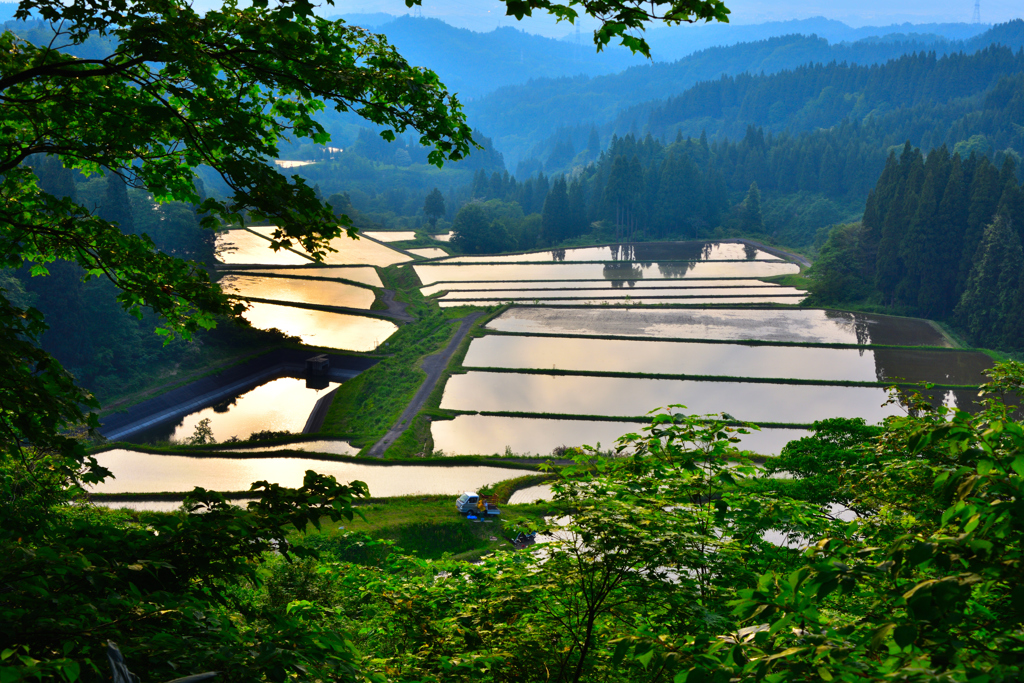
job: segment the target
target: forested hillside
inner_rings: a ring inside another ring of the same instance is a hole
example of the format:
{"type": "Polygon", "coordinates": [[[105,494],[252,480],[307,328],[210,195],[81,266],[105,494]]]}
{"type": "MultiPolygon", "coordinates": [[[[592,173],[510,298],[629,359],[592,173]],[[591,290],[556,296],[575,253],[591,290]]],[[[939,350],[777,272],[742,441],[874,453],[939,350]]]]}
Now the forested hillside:
{"type": "MultiPolygon", "coordinates": [[[[832,44],[813,36],[792,35],[698,52],[673,63],[657,63],[631,68],[619,74],[594,78],[582,77],[538,80],[523,85],[503,88],[484,98],[466,105],[472,123],[486,132],[514,166],[521,159],[536,156],[544,160],[551,146],[543,143],[558,127],[580,127],[576,142],[583,140],[592,125],[600,126],[604,142],[614,132],[621,136],[631,131],[647,132],[648,126],[659,137],[666,130],[673,136],[677,125],[697,136],[704,127],[710,136],[741,135],[747,124],[769,125],[776,129],[802,130],[800,121],[788,121],[785,110],[772,112],[776,118],[750,116],[741,99],[748,96],[746,82],[765,83],[760,75],[792,71],[788,78],[806,81],[801,69],[834,63],[843,70],[843,79],[827,84],[856,99],[847,76],[852,65],[872,66],[912,53],[934,54],[936,58],[961,52],[970,54],[996,43],[1016,50],[1024,45],[1024,20],[1000,25],[966,42],[923,42],[919,39],[864,40],[851,44],[832,44]],[[695,97],[714,97],[737,108],[723,113],[703,111],[699,116],[682,113],[695,97]],[[738,78],[719,79],[722,74],[733,76],[738,78]]],[[[768,81],[774,88],[789,84],[785,74],[777,81],[768,81]]],[[[544,168],[548,173],[562,169],[544,168]]]]}
{"type": "MultiPolygon", "coordinates": [[[[814,285],[812,301],[824,305],[876,302],[911,314],[950,321],[979,346],[1024,349],[1024,254],[1021,247],[1024,234],[1024,193],[1016,177],[1014,161],[1008,157],[999,169],[984,157],[951,155],[943,145],[926,156],[908,144],[898,158],[892,153],[877,184],[868,197],[863,222],[835,228],[822,250],[821,257],[813,269],[814,285]]],[[[1015,97],[1020,100],[1022,90],[1017,86],[1015,97]]]]}

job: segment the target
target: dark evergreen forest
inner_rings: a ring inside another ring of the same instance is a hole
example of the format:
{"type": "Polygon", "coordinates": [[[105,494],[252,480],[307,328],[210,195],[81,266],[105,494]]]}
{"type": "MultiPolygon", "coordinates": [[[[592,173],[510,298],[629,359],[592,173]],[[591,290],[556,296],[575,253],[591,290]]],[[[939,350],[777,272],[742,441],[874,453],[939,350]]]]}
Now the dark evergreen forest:
{"type": "Polygon", "coordinates": [[[891,153],[875,188],[869,194],[862,222],[838,227],[831,233],[812,272],[814,276],[813,303],[827,305],[873,302],[910,314],[950,321],[978,346],[1024,349],[1024,254],[1021,247],[1024,236],[1024,191],[1018,181],[1014,161],[1008,156],[999,169],[985,157],[972,154],[964,159],[942,146],[926,155],[907,144],[899,157],[891,153]]]}

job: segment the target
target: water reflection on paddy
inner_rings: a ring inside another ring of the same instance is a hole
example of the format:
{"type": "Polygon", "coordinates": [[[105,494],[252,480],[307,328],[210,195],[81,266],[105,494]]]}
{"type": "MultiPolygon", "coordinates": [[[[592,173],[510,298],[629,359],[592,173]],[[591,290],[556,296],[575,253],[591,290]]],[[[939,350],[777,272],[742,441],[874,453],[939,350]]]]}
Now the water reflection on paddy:
{"type": "MultiPolygon", "coordinates": [[[[431,426],[435,449],[443,450],[446,455],[488,455],[504,453],[507,446],[517,455],[549,456],[555,448],[565,446],[575,447],[586,445],[607,449],[614,448],[617,439],[627,433],[641,433],[644,423],[585,420],[574,420],[471,415],[461,415],[452,420],[434,421],[431,426]]],[[[740,435],[742,448],[764,455],[775,455],[781,452],[782,447],[791,440],[802,438],[810,433],[805,430],[771,428],[740,435]]]]}
{"type": "Polygon", "coordinates": [[[152,454],[121,449],[96,454],[98,462],[112,471],[116,478],[108,480],[91,490],[100,493],[148,493],[189,491],[198,486],[213,490],[226,491],[248,490],[253,482],[263,480],[289,487],[301,486],[306,469],[334,476],[341,482],[359,480],[368,484],[371,495],[377,497],[454,494],[524,475],[524,470],[496,467],[380,466],[300,458],[273,457],[269,458],[238,458],[198,457],[152,454]]]}
{"type": "Polygon", "coordinates": [[[690,413],[701,414],[728,412],[739,420],[757,423],[809,424],[814,421],[834,417],[861,417],[873,424],[890,415],[904,414],[898,405],[884,405],[889,394],[881,388],[653,379],[539,375],[473,371],[455,376],[448,380],[440,408],[453,410],[621,416],[638,416],[660,406],[683,404],[690,413]]]}
{"type": "MultiPolygon", "coordinates": [[[[411,260],[411,257],[407,256],[370,239],[352,239],[344,235],[330,241],[329,246],[337,251],[326,253],[322,263],[329,265],[340,265],[349,264],[378,266],[382,267],[411,260]]],[[[269,237],[275,231],[275,226],[253,226],[250,230],[269,237]]],[[[301,247],[296,244],[292,247],[297,251],[302,251],[301,247]]]]}
{"type": "Polygon", "coordinates": [[[952,346],[938,329],[925,320],[824,310],[688,309],[663,310],[634,308],[555,309],[516,307],[488,323],[489,328],[506,332],[619,336],[639,336],[670,338],[730,340],[764,340],[811,343],[871,344],[914,346],[952,346]]]}
{"type": "Polygon", "coordinates": [[[338,386],[337,382],[329,383],[328,387],[319,389],[307,388],[306,380],[290,377],[280,377],[225,399],[214,405],[191,413],[176,421],[171,421],[152,427],[133,438],[141,442],[171,441],[184,442],[195,433],[196,426],[202,419],[209,419],[214,439],[220,443],[234,437],[246,440],[253,432],[270,431],[289,431],[295,433],[301,432],[317,400],[338,386]]]}
{"type": "Polygon", "coordinates": [[[465,265],[415,265],[414,268],[424,284],[439,282],[483,281],[578,280],[597,279],[630,281],[648,278],[760,278],[799,272],[799,266],[786,262],[773,262],[758,261],[746,263],[736,262],[669,263],[647,264],[626,263],[613,265],[596,263],[465,265]]]}
{"type": "Polygon", "coordinates": [[[369,231],[362,234],[382,242],[391,242],[413,240],[416,238],[414,231],[369,231]]]}
{"type": "Polygon", "coordinates": [[[901,381],[967,385],[978,385],[985,381],[982,371],[992,366],[994,362],[984,354],[975,352],[905,349],[838,349],[814,347],[750,346],[735,344],[511,336],[490,335],[473,340],[463,363],[465,367],[493,367],[641,373],[872,382],[901,381]]]}
{"type": "Polygon", "coordinates": [[[266,299],[287,302],[314,304],[353,308],[369,309],[375,298],[374,292],[368,289],[342,283],[323,280],[287,278],[281,277],[264,277],[253,275],[226,275],[219,282],[225,290],[246,297],[266,299]]]}
{"type": "Polygon", "coordinates": [[[301,265],[310,264],[311,260],[288,249],[272,250],[269,241],[245,229],[233,229],[216,233],[215,252],[216,258],[223,263],[231,265],[241,264],[258,265],[301,265]]]}
{"type": "Polygon", "coordinates": [[[534,298],[553,299],[566,299],[598,297],[602,299],[624,298],[673,297],[704,297],[769,296],[804,296],[805,292],[792,287],[766,286],[759,287],[676,288],[623,288],[610,290],[606,287],[598,288],[563,290],[553,290],[549,288],[533,289],[499,289],[483,291],[473,291],[451,290],[439,300],[456,298],[463,299],[471,299],[526,300],[534,298]]]}
{"type": "Polygon", "coordinates": [[[432,238],[438,241],[445,242],[449,242],[451,239],[454,232],[450,231],[442,234],[431,235],[432,238]]]}
{"type": "Polygon", "coordinates": [[[408,249],[407,251],[412,254],[426,258],[436,258],[448,256],[448,253],[442,249],[438,248],[419,248],[415,249],[408,249]]]}
{"type": "Polygon", "coordinates": [[[305,345],[356,351],[372,351],[398,329],[394,323],[380,319],[347,314],[305,309],[282,305],[263,303],[252,303],[243,316],[255,327],[261,329],[277,328],[286,334],[299,337],[305,345]]]}
{"type": "Polygon", "coordinates": [[[330,278],[345,279],[377,287],[384,287],[374,267],[314,267],[299,268],[261,269],[257,271],[249,271],[255,274],[281,275],[293,277],[322,278],[330,278]]]}
{"type": "Polygon", "coordinates": [[[226,451],[245,453],[252,453],[275,452],[288,450],[351,456],[357,455],[360,449],[353,446],[346,441],[338,440],[316,440],[310,441],[296,442],[258,447],[250,447],[234,449],[222,449],[226,451]]]}
{"type": "MultiPolygon", "coordinates": [[[[668,279],[658,280],[627,281],[617,280],[578,280],[511,282],[467,282],[434,284],[420,289],[421,293],[427,296],[443,291],[456,292],[480,292],[487,293],[498,290],[511,292],[525,290],[563,290],[570,292],[577,290],[591,290],[609,294],[620,292],[625,293],[656,289],[675,289],[679,290],[696,289],[739,288],[754,287],[761,288],[770,286],[763,281],[754,279],[743,279],[707,280],[691,279],[681,280],[668,279]]],[[[548,292],[549,296],[563,296],[559,293],[548,292]]]]}
{"type": "Polygon", "coordinates": [[[672,304],[700,306],[707,305],[772,304],[797,305],[803,300],[804,295],[790,297],[693,297],[689,298],[663,297],[640,297],[577,299],[541,299],[536,297],[525,299],[506,298],[489,300],[445,298],[439,301],[440,307],[450,307],[472,305],[492,305],[506,301],[515,303],[558,306],[559,305],[579,305],[600,306],[615,305],[619,306],[672,304]]]}
{"type": "Polygon", "coordinates": [[[521,254],[505,255],[477,255],[452,258],[451,262],[537,262],[550,261],[561,262],[584,261],[633,261],[642,262],[665,261],[778,260],[776,256],[762,250],[742,244],[714,242],[690,242],[631,243],[592,247],[548,250],[521,254]]]}

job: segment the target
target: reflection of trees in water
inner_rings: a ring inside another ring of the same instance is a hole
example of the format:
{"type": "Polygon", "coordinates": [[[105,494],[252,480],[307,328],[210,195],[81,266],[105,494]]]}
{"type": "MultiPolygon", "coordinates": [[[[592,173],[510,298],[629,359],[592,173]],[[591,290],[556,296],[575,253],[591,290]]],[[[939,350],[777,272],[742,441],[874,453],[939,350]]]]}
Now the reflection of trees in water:
{"type": "Polygon", "coordinates": [[[609,245],[612,263],[635,263],[641,268],[648,268],[656,262],[661,278],[682,278],[699,262],[709,260],[715,243],[705,242],[674,242],[672,243],[628,243],[609,245]]]}
{"type": "Polygon", "coordinates": [[[618,261],[620,262],[605,263],[602,271],[603,277],[611,282],[613,288],[621,288],[624,282],[628,282],[631,287],[635,285],[636,281],[643,278],[643,267],[636,267],[634,263],[627,261],[618,261]]]}
{"type": "Polygon", "coordinates": [[[758,249],[750,244],[744,243],[744,252],[746,260],[755,260],[757,253],[758,249]]]}
{"type": "MultiPolygon", "coordinates": [[[[871,343],[871,338],[870,321],[862,315],[847,312],[830,310],[825,312],[826,318],[841,328],[852,332],[856,339],[856,344],[861,345],[866,345],[871,343]]],[[[860,355],[864,355],[864,349],[860,349],[860,355]]]]}
{"type": "Polygon", "coordinates": [[[564,262],[566,255],[566,249],[555,249],[551,251],[553,261],[558,262],[564,262]]]}
{"type": "Polygon", "coordinates": [[[231,407],[235,406],[240,396],[237,395],[216,403],[211,406],[215,413],[228,413],[231,407]]]}

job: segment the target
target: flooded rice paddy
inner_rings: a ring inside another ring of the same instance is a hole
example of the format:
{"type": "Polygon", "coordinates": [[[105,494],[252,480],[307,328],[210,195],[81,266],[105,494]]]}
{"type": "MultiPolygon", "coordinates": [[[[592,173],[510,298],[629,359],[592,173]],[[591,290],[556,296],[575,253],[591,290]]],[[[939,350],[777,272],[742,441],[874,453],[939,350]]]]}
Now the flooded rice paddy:
{"type": "Polygon", "coordinates": [[[298,265],[304,265],[312,263],[311,259],[287,249],[273,251],[268,240],[245,229],[232,229],[216,233],[215,256],[220,262],[230,265],[277,265],[281,266],[298,265]]]}
{"type": "Polygon", "coordinates": [[[498,331],[537,334],[608,336],[629,336],[662,338],[727,340],[732,341],[757,340],[807,343],[951,347],[951,343],[934,325],[924,320],[825,310],[688,309],[658,310],[652,309],[596,308],[555,309],[536,307],[516,307],[488,323],[487,327],[498,331]]]}
{"type": "Polygon", "coordinates": [[[214,440],[222,442],[235,437],[245,440],[254,432],[267,431],[289,431],[293,433],[301,432],[317,400],[340,385],[334,381],[327,388],[315,389],[307,387],[306,380],[289,377],[280,377],[226,398],[214,405],[194,412],[178,420],[164,423],[148,429],[136,438],[140,442],[172,441],[182,443],[194,434],[198,423],[209,418],[214,440]]]}
{"type": "Polygon", "coordinates": [[[197,486],[220,491],[247,491],[253,482],[265,480],[289,487],[301,486],[305,472],[309,470],[336,477],[339,482],[361,481],[367,483],[372,497],[387,497],[414,495],[454,494],[524,475],[524,470],[497,467],[477,466],[463,467],[370,465],[301,458],[272,457],[264,458],[237,458],[195,457],[146,453],[116,448],[96,455],[98,462],[112,471],[115,477],[93,488],[96,493],[150,493],[190,491],[197,486]]]}
{"type": "Polygon", "coordinates": [[[691,289],[709,290],[722,289],[765,288],[781,293],[792,288],[769,285],[760,280],[750,279],[703,280],[695,279],[680,280],[665,279],[661,280],[644,280],[639,283],[616,280],[573,280],[518,282],[485,281],[481,282],[438,283],[419,289],[425,297],[442,292],[487,293],[498,291],[516,292],[541,290],[547,292],[549,296],[564,296],[559,292],[564,291],[568,295],[577,290],[584,290],[600,292],[609,295],[617,293],[642,292],[664,289],[677,290],[681,296],[691,289]]]}
{"type": "Polygon", "coordinates": [[[360,450],[345,441],[339,440],[314,440],[259,447],[250,447],[235,449],[222,449],[229,452],[242,453],[254,453],[277,452],[285,450],[349,456],[356,456],[360,450]]]}
{"type": "Polygon", "coordinates": [[[529,504],[539,500],[549,501],[553,499],[553,491],[550,484],[543,484],[522,489],[515,491],[509,499],[508,504],[513,505],[529,504]]]}
{"type": "Polygon", "coordinates": [[[425,258],[439,258],[448,256],[448,253],[442,249],[438,248],[417,248],[413,249],[408,249],[407,252],[425,258]]]}
{"type": "Polygon", "coordinates": [[[333,267],[313,266],[304,268],[293,268],[263,269],[248,271],[254,275],[277,275],[291,277],[344,279],[369,285],[375,287],[384,287],[374,267],[345,267],[337,266],[333,267]]]}
{"type": "Polygon", "coordinates": [[[226,275],[219,281],[225,291],[249,298],[257,298],[292,303],[316,304],[350,308],[370,309],[376,295],[372,290],[352,285],[324,280],[261,276],[257,275],[226,275]]]}
{"type": "MultiPolygon", "coordinates": [[[[574,376],[560,376],[472,371],[449,378],[440,407],[454,410],[614,416],[641,416],[654,409],[672,404],[686,405],[688,413],[697,414],[727,413],[742,421],[757,423],[809,424],[815,421],[833,417],[862,417],[873,425],[886,417],[905,413],[899,405],[885,405],[888,395],[884,388],[660,379],[574,376]]],[[[951,392],[947,399],[955,404],[957,399],[951,392]]]]}
{"type": "Polygon", "coordinates": [[[361,234],[381,242],[392,242],[412,240],[416,238],[414,231],[369,231],[361,234]]]}
{"type": "Polygon", "coordinates": [[[613,372],[767,378],[781,378],[834,381],[881,382],[903,381],[977,386],[986,380],[982,372],[994,363],[986,354],[975,352],[907,349],[838,349],[834,348],[653,341],[489,335],[472,341],[463,363],[467,367],[488,367],[613,372]]]}
{"type": "MultiPolygon", "coordinates": [[[[322,262],[327,265],[369,265],[382,267],[411,260],[410,257],[369,239],[362,239],[354,240],[344,235],[330,241],[329,246],[336,251],[328,251],[322,262]]],[[[265,236],[269,237],[275,230],[274,226],[252,226],[251,230],[265,236]]],[[[296,251],[301,252],[301,246],[292,245],[296,251]]]]}
{"type": "Polygon", "coordinates": [[[685,261],[734,261],[779,260],[776,256],[755,247],[737,243],[711,242],[691,242],[630,243],[593,247],[548,250],[528,253],[494,256],[488,255],[466,256],[450,259],[454,263],[479,262],[507,263],[528,262],[619,261],[624,262],[685,261]]]}
{"type": "Polygon", "coordinates": [[[371,351],[381,344],[398,329],[394,323],[381,319],[274,304],[255,302],[242,314],[255,327],[261,329],[276,328],[288,335],[298,337],[305,344],[319,347],[357,351],[371,351]]]}
{"type": "MultiPolygon", "coordinates": [[[[555,448],[588,445],[603,450],[614,449],[617,439],[628,433],[642,433],[643,423],[634,422],[513,417],[478,415],[460,415],[452,420],[435,420],[431,425],[435,449],[440,449],[447,455],[503,455],[507,446],[516,456],[550,456],[555,448]]],[[[810,433],[803,429],[767,428],[741,436],[740,448],[764,455],[777,455],[789,441],[805,437],[810,433]]]]}
{"type": "Polygon", "coordinates": [[[450,231],[442,234],[437,234],[430,236],[435,240],[443,242],[450,242],[451,239],[454,232],[450,231]]]}
{"type": "Polygon", "coordinates": [[[712,297],[796,296],[803,298],[804,292],[791,287],[763,286],[753,287],[669,288],[665,287],[655,288],[642,287],[613,289],[607,287],[593,288],[554,289],[550,288],[524,289],[499,289],[479,291],[451,290],[440,298],[441,301],[453,299],[470,300],[527,300],[538,298],[549,300],[598,298],[603,299],[622,299],[712,297]]]}
{"type": "Polygon", "coordinates": [[[779,297],[766,296],[750,297],[649,297],[643,296],[616,298],[543,299],[539,298],[522,299],[476,300],[449,298],[445,297],[438,302],[442,308],[471,305],[492,305],[498,303],[530,304],[552,306],[573,306],[582,305],[595,306],[678,305],[700,306],[707,305],[775,304],[786,305],[797,305],[805,298],[801,296],[779,297]]]}
{"type": "Polygon", "coordinates": [[[682,262],[649,264],[630,262],[614,264],[588,263],[521,264],[437,265],[415,265],[414,269],[424,285],[440,282],[483,281],[584,280],[604,280],[637,281],[647,278],[669,279],[674,278],[761,278],[800,272],[798,265],[781,261],[756,261],[747,263],[723,261],[719,262],[682,262]]]}

